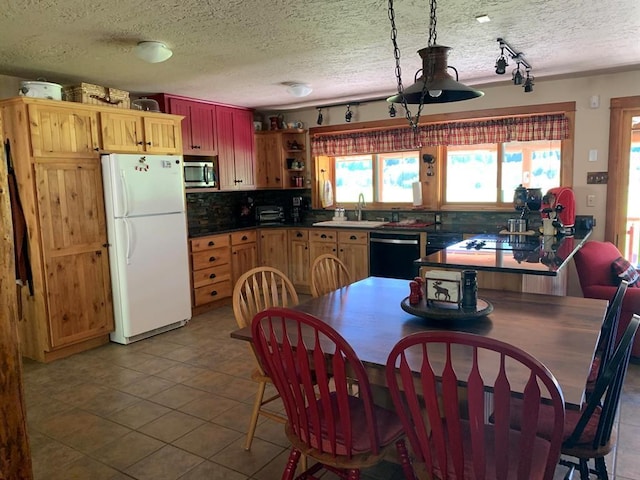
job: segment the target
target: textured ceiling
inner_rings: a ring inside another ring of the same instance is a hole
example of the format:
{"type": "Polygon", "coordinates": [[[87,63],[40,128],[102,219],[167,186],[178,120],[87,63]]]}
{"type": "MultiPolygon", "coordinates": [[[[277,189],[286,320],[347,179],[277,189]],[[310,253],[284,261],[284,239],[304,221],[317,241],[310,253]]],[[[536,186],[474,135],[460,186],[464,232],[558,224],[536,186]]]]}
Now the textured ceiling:
{"type": "MultiPolygon", "coordinates": [[[[282,109],[383,97],[395,93],[394,62],[386,0],[100,0],[5,0],[0,11],[0,73],[34,80],[39,77],[67,85],[84,81],[141,93],[165,92],[262,109],[282,109]],[[174,50],[173,58],[158,64],[145,63],[133,55],[133,47],[141,40],[160,40],[174,50]],[[300,100],[288,94],[284,82],[303,82],[311,85],[314,93],[300,100]]],[[[477,85],[509,81],[509,75],[495,76],[493,66],[500,50],[495,38],[502,37],[517,50],[523,52],[536,78],[613,69],[640,69],[640,1],[636,0],[440,0],[437,9],[437,43],[452,47],[448,63],[456,67],[464,84],[477,85]],[[492,20],[484,25],[477,22],[475,17],[486,13],[492,20]]],[[[395,9],[405,86],[410,85],[420,64],[416,51],[428,45],[428,0],[395,0],[395,9]]]]}

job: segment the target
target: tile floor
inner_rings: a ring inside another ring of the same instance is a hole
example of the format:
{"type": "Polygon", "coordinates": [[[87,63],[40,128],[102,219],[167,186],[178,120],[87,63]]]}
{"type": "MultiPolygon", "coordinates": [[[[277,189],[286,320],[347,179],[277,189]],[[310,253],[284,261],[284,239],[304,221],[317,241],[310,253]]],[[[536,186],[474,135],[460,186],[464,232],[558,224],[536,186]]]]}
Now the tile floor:
{"type": "MultiPolygon", "coordinates": [[[[266,419],[260,422],[250,453],[242,448],[256,386],[248,377],[253,366],[246,344],[229,338],[229,332],[236,328],[230,306],[194,318],[186,327],[126,346],[112,343],[47,365],[25,360],[24,373],[28,422],[35,480],[120,480],[124,479],[155,480],[247,480],[271,480],[280,478],[288,453],[288,443],[279,424],[266,419]]],[[[640,458],[635,454],[640,448],[640,365],[631,365],[622,402],[618,446],[615,455],[615,480],[640,480],[640,458]]],[[[391,480],[404,478],[395,464],[384,463],[379,467],[365,472],[365,480],[391,480]]],[[[608,461],[613,474],[614,453],[608,461]]],[[[560,479],[566,470],[559,468],[556,477],[560,479]]]]}

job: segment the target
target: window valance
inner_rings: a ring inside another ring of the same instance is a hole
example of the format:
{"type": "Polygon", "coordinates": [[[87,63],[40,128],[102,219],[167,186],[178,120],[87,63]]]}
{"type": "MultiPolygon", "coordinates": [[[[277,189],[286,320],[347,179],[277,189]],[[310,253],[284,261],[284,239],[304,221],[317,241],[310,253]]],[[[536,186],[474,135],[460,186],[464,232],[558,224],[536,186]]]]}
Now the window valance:
{"type": "Polygon", "coordinates": [[[564,114],[533,115],[532,116],[510,117],[473,121],[426,124],[418,127],[417,134],[409,127],[381,130],[373,130],[332,135],[320,135],[312,139],[312,155],[336,156],[409,150],[415,150],[418,145],[429,146],[468,145],[490,143],[499,143],[515,141],[563,140],[568,138],[570,133],[569,120],[564,114]]]}

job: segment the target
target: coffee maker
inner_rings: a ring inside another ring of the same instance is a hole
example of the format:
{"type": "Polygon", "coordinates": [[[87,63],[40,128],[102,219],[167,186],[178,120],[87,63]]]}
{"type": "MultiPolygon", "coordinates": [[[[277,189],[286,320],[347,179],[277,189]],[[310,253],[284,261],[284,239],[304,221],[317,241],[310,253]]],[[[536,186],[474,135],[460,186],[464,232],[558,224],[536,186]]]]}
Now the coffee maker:
{"type": "Polygon", "coordinates": [[[302,219],[302,196],[293,196],[292,199],[292,206],[291,215],[293,223],[300,223],[302,219]]]}

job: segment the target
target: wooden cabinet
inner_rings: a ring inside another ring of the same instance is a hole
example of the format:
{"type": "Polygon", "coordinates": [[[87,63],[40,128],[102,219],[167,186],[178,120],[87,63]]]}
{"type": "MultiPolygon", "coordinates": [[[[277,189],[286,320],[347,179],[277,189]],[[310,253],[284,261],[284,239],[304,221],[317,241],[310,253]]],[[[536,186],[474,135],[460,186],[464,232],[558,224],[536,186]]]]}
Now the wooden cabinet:
{"type": "Polygon", "coordinates": [[[285,130],[277,131],[255,132],[256,160],[256,186],[266,188],[304,188],[306,180],[306,132],[302,130],[285,130]]]}
{"type": "Polygon", "coordinates": [[[260,239],[260,264],[263,266],[269,266],[278,269],[288,275],[288,259],[287,236],[287,230],[283,228],[274,228],[272,229],[262,229],[259,231],[260,239]]]}
{"type": "Polygon", "coordinates": [[[309,234],[308,229],[292,229],[288,231],[289,249],[289,277],[298,292],[306,293],[310,293],[310,267],[309,234]]]}
{"type": "Polygon", "coordinates": [[[57,348],[107,334],[114,329],[113,314],[100,163],[94,157],[71,161],[37,160],[35,166],[36,186],[46,290],[50,327],[49,332],[51,347],[57,348]]]}
{"type": "Polygon", "coordinates": [[[103,148],[100,133],[100,112],[112,108],[32,98],[18,97],[0,101],[0,113],[3,118],[3,136],[10,142],[13,163],[26,224],[29,259],[32,271],[32,292],[26,287],[19,290],[19,331],[22,355],[46,363],[108,342],[114,324],[100,159],[98,151],[103,148]]]}
{"type": "Polygon", "coordinates": [[[255,230],[234,232],[231,235],[231,253],[232,279],[234,285],[242,274],[254,268],[258,265],[257,239],[257,234],[255,230]]]}
{"type": "Polygon", "coordinates": [[[192,303],[193,307],[199,307],[231,297],[232,291],[231,264],[231,254],[229,234],[221,234],[191,239],[190,243],[193,292],[192,303]]]}
{"type": "Polygon", "coordinates": [[[360,280],[369,276],[368,232],[360,230],[346,231],[338,230],[337,257],[344,262],[354,281],[360,280]]]}
{"type": "Polygon", "coordinates": [[[309,233],[310,264],[313,264],[313,261],[319,256],[323,254],[330,254],[337,255],[337,233],[335,230],[319,229],[312,229],[309,233]]]}
{"type": "Polygon", "coordinates": [[[183,116],[182,127],[182,136],[183,152],[185,155],[208,156],[218,155],[216,131],[216,105],[212,103],[164,94],[159,94],[152,97],[159,103],[163,112],[179,115],[183,116]]]}
{"type": "Polygon", "coordinates": [[[143,112],[123,112],[112,109],[114,111],[106,111],[100,112],[100,117],[102,136],[102,149],[111,153],[136,153],[143,152],[155,154],[182,154],[181,128],[178,117],[171,117],[166,115],[143,112]]]}
{"type": "Polygon", "coordinates": [[[220,188],[224,190],[234,189],[243,190],[255,188],[254,167],[254,149],[253,116],[252,111],[229,107],[217,106],[216,111],[216,122],[218,146],[219,174],[220,188]]]}
{"type": "Polygon", "coordinates": [[[65,158],[80,158],[94,155],[99,150],[98,111],[84,110],[58,102],[62,105],[42,105],[32,104],[28,105],[29,125],[29,132],[31,140],[32,153],[34,157],[58,157],[63,154],[65,158]]]}

